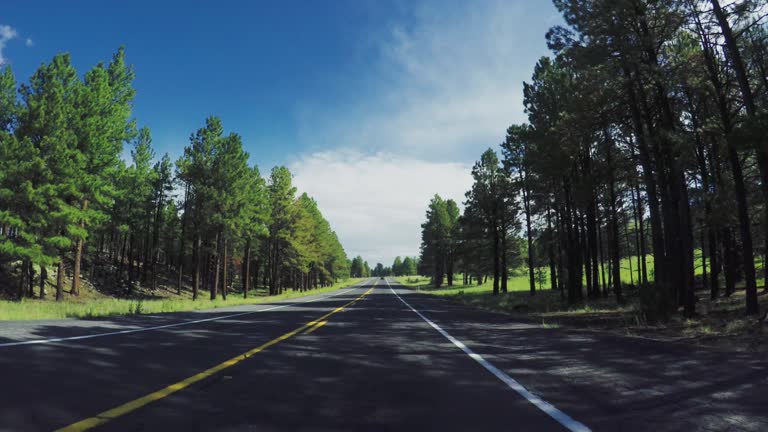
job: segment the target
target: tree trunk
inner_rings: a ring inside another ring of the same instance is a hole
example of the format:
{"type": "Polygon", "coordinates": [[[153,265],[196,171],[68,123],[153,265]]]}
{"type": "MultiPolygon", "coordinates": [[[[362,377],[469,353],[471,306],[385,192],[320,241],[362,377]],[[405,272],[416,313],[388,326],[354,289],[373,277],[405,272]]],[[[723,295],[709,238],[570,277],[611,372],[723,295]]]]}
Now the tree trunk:
{"type": "Polygon", "coordinates": [[[57,273],[56,296],[56,301],[60,301],[63,300],[64,273],[65,271],[63,257],[62,255],[57,265],[57,273]]]}
{"type": "Polygon", "coordinates": [[[153,291],[157,289],[157,270],[156,266],[160,258],[160,249],[159,245],[160,239],[160,226],[162,222],[162,217],[163,195],[161,190],[157,196],[157,204],[155,214],[151,248],[150,249],[151,271],[151,288],[153,291]]]}
{"type": "Polygon", "coordinates": [[[200,269],[201,265],[200,260],[200,255],[201,235],[197,232],[193,248],[193,260],[194,266],[193,287],[193,300],[197,299],[200,286],[201,278],[200,269]]]}
{"type": "MultiPolygon", "coordinates": [[[[80,292],[80,275],[82,252],[84,240],[83,238],[78,238],[76,243],[75,252],[75,257],[73,267],[73,276],[71,292],[74,296],[79,296],[80,292]]],[[[81,209],[82,208],[83,213],[87,211],[89,205],[89,201],[87,199],[83,201],[81,209]]],[[[81,220],[80,225],[81,229],[85,227],[85,221],[81,220]]]]}
{"type": "Polygon", "coordinates": [[[709,285],[707,260],[705,244],[705,234],[703,229],[700,234],[701,253],[702,261],[702,278],[703,288],[706,289],[709,285]]]}
{"type": "Polygon", "coordinates": [[[603,229],[599,229],[598,232],[599,252],[600,258],[600,269],[601,277],[602,293],[603,297],[608,297],[608,286],[606,282],[605,261],[604,247],[603,243],[602,234],[603,229]]]}
{"type": "Polygon", "coordinates": [[[268,256],[266,261],[263,266],[263,275],[262,286],[263,286],[268,289],[267,290],[268,295],[272,292],[270,291],[271,283],[270,277],[271,267],[270,262],[268,256]]]}
{"type": "MultiPolygon", "coordinates": [[[[757,110],[746,69],[738,45],[726,16],[720,5],[718,0],[711,0],[713,11],[718,22],[727,48],[726,53],[734,70],[748,116],[754,121],[757,117],[757,110]]],[[[744,252],[744,259],[746,290],[746,304],[747,314],[759,314],[759,306],[756,286],[751,234],[749,233],[748,212],[744,212],[739,208],[740,233],[742,237],[742,245],[744,252]]],[[[759,169],[761,176],[761,186],[764,202],[768,202],[768,150],[765,138],[759,138],[756,148],[759,169]]],[[[736,184],[737,204],[743,198],[746,203],[746,194],[743,187],[743,176],[741,188],[736,184]]],[[[733,157],[731,153],[732,143],[729,143],[729,157],[733,169],[733,157]]],[[[734,170],[734,182],[739,183],[736,179],[737,174],[734,170]]],[[[762,211],[768,212],[768,207],[762,211]]],[[[764,235],[768,235],[768,229],[764,235]]],[[[768,217],[763,219],[768,221],[768,217]]]]}
{"type": "Polygon", "coordinates": [[[574,259],[573,259],[575,286],[575,297],[577,301],[582,301],[584,294],[584,263],[585,265],[584,255],[582,252],[585,239],[585,235],[583,231],[581,222],[582,218],[582,214],[579,210],[577,205],[573,205],[573,209],[574,215],[573,215],[575,243],[573,249],[574,259]]]}
{"type": "Polygon", "coordinates": [[[27,268],[29,261],[27,260],[22,260],[21,264],[19,268],[19,280],[17,292],[17,300],[21,301],[25,295],[26,281],[28,274],[27,268]]]}
{"type": "MultiPolygon", "coordinates": [[[[89,264],[89,279],[93,285],[95,283],[96,277],[97,275],[98,263],[100,259],[100,255],[97,249],[91,257],[89,264]]],[[[85,260],[87,262],[89,261],[85,260]]]]}
{"type": "Polygon", "coordinates": [[[589,298],[592,298],[594,294],[593,292],[591,272],[592,272],[588,233],[586,225],[584,212],[580,212],[577,223],[580,235],[580,255],[583,266],[583,270],[586,276],[584,279],[586,283],[587,294],[589,298]]]}
{"type": "Polygon", "coordinates": [[[557,283],[561,299],[565,299],[566,278],[564,274],[564,254],[563,254],[566,235],[563,225],[563,220],[562,215],[564,211],[562,205],[558,205],[555,211],[555,222],[557,237],[556,235],[557,243],[557,283]]]}
{"type": "MultiPolygon", "coordinates": [[[[687,188],[682,188],[682,198],[678,203],[681,209],[681,233],[682,243],[681,248],[683,252],[684,272],[683,277],[685,282],[684,286],[685,290],[684,308],[686,317],[693,317],[695,314],[695,302],[696,304],[695,291],[694,242],[690,208],[690,200],[687,192],[687,188]]],[[[682,173],[679,177],[683,177],[682,173]]],[[[684,183],[684,179],[680,182],[684,183]]]]}
{"type": "Polygon", "coordinates": [[[554,290],[558,289],[554,247],[554,233],[553,228],[551,222],[551,210],[548,205],[546,214],[547,222],[547,226],[548,234],[547,243],[550,277],[550,289],[554,290]]]}
{"type": "Polygon", "coordinates": [[[151,215],[146,218],[145,228],[145,232],[143,244],[143,248],[141,249],[142,259],[138,260],[141,266],[141,277],[140,279],[142,283],[146,283],[148,279],[148,273],[150,265],[151,245],[151,215]]]}
{"type": "Polygon", "coordinates": [[[228,288],[228,276],[229,260],[227,239],[226,235],[222,231],[222,279],[221,292],[223,300],[227,300],[228,288]]]}
{"type": "Polygon", "coordinates": [[[255,290],[258,289],[259,276],[261,264],[260,260],[257,258],[258,259],[254,260],[253,267],[254,267],[253,272],[254,276],[253,277],[253,287],[255,290]]]}
{"type": "Polygon", "coordinates": [[[743,175],[739,158],[734,145],[731,143],[728,144],[728,155],[734,179],[734,189],[736,197],[741,241],[742,260],[743,264],[745,280],[747,311],[747,314],[759,314],[759,307],[757,294],[753,247],[750,226],[749,212],[743,175]]]}
{"type": "Polygon", "coordinates": [[[657,304],[662,319],[667,319],[670,308],[669,303],[669,288],[666,276],[666,265],[665,258],[666,254],[663,228],[656,181],[653,174],[653,165],[651,161],[649,145],[646,141],[646,136],[639,108],[639,98],[629,70],[625,64],[624,69],[627,91],[630,101],[629,106],[642,169],[650,215],[652,247],[652,254],[654,262],[655,279],[654,283],[656,290],[660,295],[657,304]]]}
{"type": "Polygon", "coordinates": [[[40,278],[40,298],[43,299],[46,297],[46,287],[48,275],[46,266],[41,265],[40,278]]]}
{"type": "Polygon", "coordinates": [[[500,259],[500,241],[499,237],[498,228],[494,225],[493,232],[493,295],[499,295],[499,287],[500,267],[499,263],[500,259]]]}
{"type": "Polygon", "coordinates": [[[564,268],[567,282],[567,291],[568,303],[572,304],[576,303],[580,296],[577,292],[580,288],[581,280],[578,271],[580,264],[578,260],[579,253],[578,248],[578,228],[574,222],[576,218],[574,213],[573,204],[571,200],[570,185],[566,180],[563,186],[565,208],[564,209],[562,222],[565,228],[564,248],[566,249],[564,268]]]}
{"type": "Polygon", "coordinates": [[[27,293],[29,298],[33,298],[34,297],[34,293],[33,289],[34,285],[34,276],[35,274],[33,265],[31,261],[28,261],[27,266],[27,271],[28,275],[27,279],[28,287],[28,293],[27,293]]]}
{"type": "MultiPolygon", "coordinates": [[[[181,296],[183,282],[183,278],[185,255],[185,251],[186,229],[188,221],[188,206],[189,184],[187,183],[185,187],[184,204],[184,212],[181,219],[182,223],[180,244],[178,258],[178,275],[177,294],[181,296]]],[[[198,264],[193,258],[193,263],[194,261],[196,266],[198,264]]]]}
{"type": "Polygon", "coordinates": [[[213,258],[214,262],[213,278],[213,282],[210,286],[210,299],[214,301],[217,297],[217,291],[219,283],[220,270],[221,264],[221,248],[222,236],[220,230],[216,235],[214,243],[215,247],[214,256],[213,258]]]}
{"type": "Polygon", "coordinates": [[[736,274],[736,265],[734,257],[735,251],[734,251],[732,234],[730,228],[724,228],[723,233],[723,258],[725,281],[725,295],[729,296],[735,292],[736,274]]]}
{"type": "Polygon", "coordinates": [[[710,226],[708,229],[708,241],[710,261],[710,298],[713,300],[719,296],[719,276],[720,266],[718,256],[718,251],[717,234],[714,227],[710,226]]]}
{"type": "Polygon", "coordinates": [[[633,263],[631,258],[631,254],[630,245],[631,245],[628,227],[628,221],[624,226],[624,230],[626,246],[626,250],[628,259],[629,266],[630,282],[630,286],[634,286],[634,276],[633,263]]]}
{"type": "Polygon", "coordinates": [[[507,260],[506,229],[503,229],[501,235],[501,293],[508,293],[508,265],[507,260]]]}
{"type": "Polygon", "coordinates": [[[245,298],[247,298],[249,288],[250,278],[250,274],[251,256],[250,258],[251,250],[251,241],[252,240],[248,239],[245,246],[244,255],[242,266],[242,272],[243,296],[245,298]]]}
{"type": "Polygon", "coordinates": [[[269,284],[270,288],[269,291],[270,295],[277,295],[279,288],[279,279],[280,277],[279,272],[280,268],[278,262],[277,264],[278,256],[277,245],[273,245],[272,248],[273,248],[270,259],[269,268],[270,269],[269,276],[269,284]]]}
{"type": "Polygon", "coordinates": [[[598,297],[600,293],[599,284],[598,254],[597,233],[597,205],[595,200],[594,189],[587,215],[587,226],[589,250],[589,254],[592,260],[591,265],[592,288],[595,297],[598,297]]]}
{"type": "Polygon", "coordinates": [[[128,274],[129,288],[129,292],[132,292],[133,287],[134,271],[134,236],[132,232],[129,237],[128,246],[128,274]]]}
{"type": "MultiPolygon", "coordinates": [[[[620,258],[619,239],[618,218],[616,204],[615,179],[613,170],[611,169],[609,181],[610,219],[610,225],[611,233],[610,237],[611,245],[611,265],[613,288],[617,303],[622,304],[624,303],[622,292],[620,272],[620,258]]],[[[606,160],[609,167],[611,167],[611,148],[614,144],[609,141],[606,156],[606,160]]]]}
{"type": "Polygon", "coordinates": [[[120,277],[123,278],[123,272],[125,268],[126,259],[126,255],[128,243],[128,235],[127,233],[122,236],[122,245],[121,250],[119,256],[119,261],[120,277]]]}
{"type": "Polygon", "coordinates": [[[115,230],[114,228],[110,228],[110,234],[108,250],[109,253],[108,258],[108,262],[113,262],[111,263],[116,264],[115,259],[115,251],[116,247],[115,236],[115,230]]]}
{"type": "Polygon", "coordinates": [[[531,218],[531,206],[529,192],[526,186],[526,179],[521,171],[520,178],[524,185],[523,188],[523,194],[524,208],[526,223],[526,230],[528,251],[527,255],[529,279],[530,294],[535,295],[536,288],[535,283],[533,249],[531,218]]]}
{"type": "Polygon", "coordinates": [[[647,285],[647,273],[645,261],[645,244],[643,224],[642,205],[640,192],[638,182],[635,181],[631,191],[633,213],[636,222],[635,237],[635,244],[637,252],[637,279],[641,290],[645,289],[645,285],[647,285]]]}

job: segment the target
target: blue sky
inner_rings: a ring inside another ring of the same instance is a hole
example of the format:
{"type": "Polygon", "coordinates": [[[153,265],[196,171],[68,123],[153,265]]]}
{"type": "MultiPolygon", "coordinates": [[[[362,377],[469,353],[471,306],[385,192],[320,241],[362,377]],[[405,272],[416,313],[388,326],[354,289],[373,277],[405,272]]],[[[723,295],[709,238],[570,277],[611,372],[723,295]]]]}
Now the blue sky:
{"type": "Polygon", "coordinates": [[[548,0],[458,1],[335,0],[331,1],[144,1],[116,2],[85,0],[75,2],[4,0],[0,16],[0,56],[13,69],[19,81],[26,81],[35,68],[59,52],[68,51],[80,73],[100,61],[106,61],[121,44],[136,72],[134,113],[139,125],[151,127],[157,152],[178,157],[192,132],[212,113],[221,117],[226,129],[241,134],[253,161],[266,173],[274,164],[288,165],[294,173],[297,186],[315,197],[351,255],[361,254],[371,262],[391,263],[394,256],[418,253],[419,227],[428,198],[434,193],[460,200],[469,185],[468,168],[484,149],[499,144],[509,123],[522,121],[522,81],[529,78],[536,60],[547,53],[544,36],[549,27],[560,22],[555,9],[548,0]]]}

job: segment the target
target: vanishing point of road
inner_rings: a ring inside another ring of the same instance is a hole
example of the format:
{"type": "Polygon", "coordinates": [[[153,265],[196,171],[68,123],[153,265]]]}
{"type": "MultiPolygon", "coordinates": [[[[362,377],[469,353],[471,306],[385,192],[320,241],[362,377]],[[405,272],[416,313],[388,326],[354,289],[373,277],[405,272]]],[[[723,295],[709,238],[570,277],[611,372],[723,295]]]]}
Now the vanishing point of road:
{"type": "Polygon", "coordinates": [[[719,352],[685,345],[583,330],[548,328],[535,324],[517,322],[505,315],[471,309],[408,289],[389,279],[369,279],[348,289],[281,302],[195,312],[109,318],[94,320],[0,322],[0,431],[83,430],[146,431],[189,430],[214,431],[692,431],[768,431],[768,367],[765,356],[719,352]]]}

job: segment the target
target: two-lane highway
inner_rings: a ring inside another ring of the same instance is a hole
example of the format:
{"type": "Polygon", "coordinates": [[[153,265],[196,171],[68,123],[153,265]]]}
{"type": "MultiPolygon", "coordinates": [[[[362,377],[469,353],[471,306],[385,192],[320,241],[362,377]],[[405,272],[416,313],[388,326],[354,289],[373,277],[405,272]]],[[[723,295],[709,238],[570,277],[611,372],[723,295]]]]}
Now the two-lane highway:
{"type": "Polygon", "coordinates": [[[37,322],[0,325],[0,430],[148,430],[358,431],[447,430],[562,431],[571,430],[768,430],[768,372],[764,360],[755,356],[713,353],[665,343],[515,323],[506,316],[469,309],[408,290],[390,280],[371,279],[353,288],[293,301],[203,313],[172,314],[93,321],[37,322]]]}

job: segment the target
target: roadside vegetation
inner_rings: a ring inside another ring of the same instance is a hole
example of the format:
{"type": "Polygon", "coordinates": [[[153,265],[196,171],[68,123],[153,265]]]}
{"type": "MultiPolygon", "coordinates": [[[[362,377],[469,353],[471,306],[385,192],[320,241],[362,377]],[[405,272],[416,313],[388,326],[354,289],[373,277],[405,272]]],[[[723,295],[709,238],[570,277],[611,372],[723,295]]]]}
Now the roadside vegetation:
{"type": "MultiPolygon", "coordinates": [[[[514,271],[508,282],[508,293],[493,296],[493,282],[490,278],[479,284],[466,285],[457,283],[451,286],[434,287],[430,277],[420,276],[406,276],[398,278],[398,282],[423,294],[434,295],[450,301],[481,309],[507,314],[512,319],[539,324],[547,328],[582,328],[605,331],[620,334],[683,342],[735,351],[768,351],[768,338],[763,323],[743,314],[744,291],[739,289],[731,296],[724,296],[714,300],[704,297],[697,304],[697,315],[691,319],[678,314],[663,322],[647,322],[642,312],[638,287],[626,285],[626,302],[620,306],[612,296],[587,300],[573,304],[569,303],[559,290],[552,290],[547,284],[539,288],[535,296],[531,296],[525,267],[514,271]]],[[[760,296],[760,308],[768,308],[768,296],[760,296]]]]}
{"type": "Polygon", "coordinates": [[[237,297],[193,300],[190,296],[179,296],[169,291],[166,298],[157,295],[131,299],[110,297],[93,292],[88,294],[84,293],[79,298],[62,302],[28,299],[13,302],[5,301],[0,302],[0,320],[24,320],[78,318],[90,318],[120,315],[147,314],[201,310],[240,305],[248,305],[290,299],[305,296],[330,292],[353,285],[364,279],[352,278],[337,282],[329,286],[309,291],[286,291],[281,294],[270,296],[267,286],[251,290],[246,297],[237,297]]]}
{"type": "Polygon", "coordinates": [[[298,195],[288,168],[275,166],[265,178],[250,159],[237,132],[226,132],[221,119],[211,115],[202,127],[190,133],[189,142],[176,162],[153,151],[150,128],[140,126],[132,116],[134,72],[121,47],[108,62],[98,64],[81,76],[75,69],[68,54],[59,54],[38,69],[26,82],[18,85],[10,65],[0,67],[0,319],[78,316],[198,309],[246,301],[260,286],[273,298],[338,286],[350,277],[370,276],[370,269],[360,256],[350,261],[332,228],[321,213],[315,200],[305,194],[298,195]],[[245,300],[234,301],[229,294],[236,294],[245,300]],[[54,305],[48,299],[72,304],[54,305]],[[200,301],[205,292],[209,302],[200,301]]]}
{"type": "Polygon", "coordinates": [[[501,148],[485,150],[472,168],[473,185],[466,194],[461,213],[456,202],[436,195],[428,204],[422,235],[419,273],[429,277],[431,287],[419,289],[467,303],[528,317],[544,323],[572,323],[627,331],[740,340],[750,346],[763,335],[768,305],[768,148],[764,127],[768,103],[768,34],[762,2],[677,1],[663,2],[554,0],[565,21],[545,35],[552,55],[540,59],[522,90],[527,121],[500,131],[501,148]]]}

